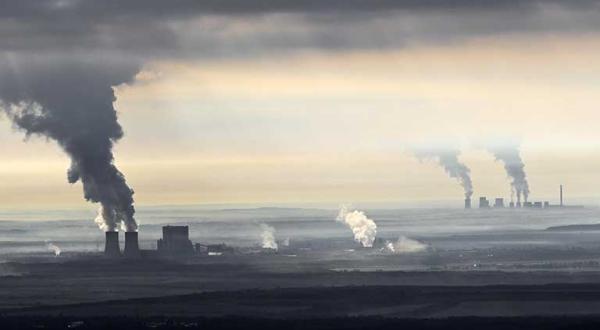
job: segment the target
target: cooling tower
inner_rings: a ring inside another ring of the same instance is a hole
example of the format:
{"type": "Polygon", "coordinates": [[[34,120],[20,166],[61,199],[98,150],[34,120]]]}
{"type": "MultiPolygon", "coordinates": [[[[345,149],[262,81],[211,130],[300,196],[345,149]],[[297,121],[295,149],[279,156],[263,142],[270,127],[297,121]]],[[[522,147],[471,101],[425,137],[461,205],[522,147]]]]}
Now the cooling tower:
{"type": "Polygon", "coordinates": [[[124,256],[133,258],[135,257],[139,257],[140,253],[138,241],[138,232],[126,232],[125,235],[125,241],[124,256]]]}
{"type": "Polygon", "coordinates": [[[105,233],[105,256],[112,257],[117,257],[121,255],[120,251],[119,242],[119,237],[118,232],[114,231],[110,231],[105,233]]]}
{"type": "Polygon", "coordinates": [[[465,209],[471,209],[471,200],[470,198],[466,198],[465,201],[465,209]]]}

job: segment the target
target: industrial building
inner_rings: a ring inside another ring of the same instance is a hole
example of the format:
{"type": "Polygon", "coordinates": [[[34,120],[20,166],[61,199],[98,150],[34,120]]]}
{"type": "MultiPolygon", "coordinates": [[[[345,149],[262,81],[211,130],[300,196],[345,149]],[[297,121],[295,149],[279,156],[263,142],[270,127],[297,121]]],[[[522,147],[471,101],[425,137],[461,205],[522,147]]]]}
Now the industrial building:
{"type": "MultiPolygon", "coordinates": [[[[572,205],[568,206],[564,204],[563,185],[560,185],[560,205],[553,205],[548,201],[538,201],[534,202],[526,201],[523,203],[520,201],[515,202],[511,200],[509,204],[509,208],[516,208],[539,209],[562,208],[582,208],[585,206],[579,205],[572,205]]],[[[491,207],[490,202],[486,197],[479,197],[479,208],[483,209],[487,209],[491,207]]],[[[493,208],[505,208],[504,198],[496,198],[494,203],[493,208]]],[[[471,208],[470,199],[465,199],[465,209],[471,208]]]]}
{"type": "Polygon", "coordinates": [[[490,205],[489,200],[485,197],[480,197],[479,202],[479,208],[485,209],[490,207],[490,205]]]}
{"type": "Polygon", "coordinates": [[[195,244],[195,249],[198,254],[203,255],[215,255],[230,254],[234,252],[234,251],[233,247],[228,246],[225,244],[218,244],[206,245],[198,243],[195,244]]]}
{"type": "Polygon", "coordinates": [[[505,207],[504,202],[504,198],[497,198],[495,199],[494,208],[503,208],[505,207]]]}
{"type": "Polygon", "coordinates": [[[120,250],[119,235],[118,231],[105,232],[105,248],[104,253],[106,257],[113,258],[124,257],[129,258],[133,258],[157,256],[166,256],[173,257],[199,255],[217,255],[233,253],[235,249],[224,244],[220,244],[206,245],[197,243],[193,244],[189,238],[189,226],[164,226],[162,229],[162,238],[157,241],[157,250],[141,250],[139,246],[138,232],[125,232],[125,246],[123,251],[120,250]]]}
{"type": "Polygon", "coordinates": [[[165,226],[162,228],[163,238],[157,241],[157,246],[159,254],[176,255],[189,255],[194,254],[194,247],[192,243],[189,238],[189,226],[165,226]]]}

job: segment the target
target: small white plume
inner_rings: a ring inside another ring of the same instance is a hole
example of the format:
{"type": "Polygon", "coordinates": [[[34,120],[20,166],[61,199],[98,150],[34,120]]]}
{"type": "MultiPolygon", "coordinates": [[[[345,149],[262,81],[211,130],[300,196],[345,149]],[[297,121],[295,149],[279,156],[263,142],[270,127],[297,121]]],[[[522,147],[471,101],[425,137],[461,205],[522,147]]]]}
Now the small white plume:
{"type": "Polygon", "coordinates": [[[276,250],[278,249],[278,245],[275,239],[275,229],[271,226],[265,224],[261,224],[260,226],[262,230],[261,236],[262,238],[262,247],[266,249],[271,249],[276,250]]]}
{"type": "Polygon", "coordinates": [[[428,247],[427,245],[416,240],[414,240],[404,236],[400,236],[396,242],[386,241],[386,249],[390,252],[396,254],[411,253],[424,251],[428,247]]]}
{"type": "Polygon", "coordinates": [[[100,205],[96,217],[94,221],[104,233],[105,232],[115,229],[111,229],[107,224],[106,219],[105,221],[106,216],[104,210],[105,209],[101,206],[100,205]]]}
{"type": "Polygon", "coordinates": [[[61,252],[61,249],[56,245],[51,242],[46,241],[46,246],[48,250],[53,251],[56,257],[60,256],[61,252]]]}
{"type": "Polygon", "coordinates": [[[290,245],[290,239],[289,237],[285,239],[284,239],[282,243],[281,244],[286,247],[289,247],[290,245]]]}
{"type": "Polygon", "coordinates": [[[377,226],[375,222],[367,217],[364,212],[355,210],[349,213],[347,206],[342,205],[336,220],[337,221],[345,223],[353,232],[355,241],[359,242],[364,247],[372,247],[376,237],[377,230],[377,226]]]}

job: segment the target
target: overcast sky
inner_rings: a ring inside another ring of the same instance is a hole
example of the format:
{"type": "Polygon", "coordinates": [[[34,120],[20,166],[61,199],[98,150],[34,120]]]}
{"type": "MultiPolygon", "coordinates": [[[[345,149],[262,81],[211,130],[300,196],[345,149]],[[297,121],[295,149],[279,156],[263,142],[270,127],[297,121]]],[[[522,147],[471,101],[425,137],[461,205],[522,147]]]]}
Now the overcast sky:
{"type": "MultiPolygon", "coordinates": [[[[598,101],[600,93],[600,1],[457,0],[334,0],[96,1],[74,0],[37,1],[7,0],[0,3],[0,98],[4,103],[18,102],[31,95],[47,101],[45,93],[33,93],[39,86],[53,96],[60,96],[85,111],[88,100],[77,90],[115,84],[116,106],[124,135],[115,146],[115,161],[136,193],[137,204],[272,203],[406,202],[456,199],[461,206],[462,188],[433,162],[417,160],[411,151],[417,146],[443,144],[461,151],[460,160],[471,168],[475,195],[510,197],[510,187],[502,166],[484,149],[487,143],[520,143],[533,199],[553,198],[560,182],[566,184],[571,197],[600,197],[600,139],[598,101]],[[77,86],[82,78],[96,82],[77,86]]],[[[27,138],[5,115],[0,115],[0,208],[87,207],[81,195],[81,184],[68,185],[65,175],[71,161],[54,140],[34,135],[27,138]]]]}

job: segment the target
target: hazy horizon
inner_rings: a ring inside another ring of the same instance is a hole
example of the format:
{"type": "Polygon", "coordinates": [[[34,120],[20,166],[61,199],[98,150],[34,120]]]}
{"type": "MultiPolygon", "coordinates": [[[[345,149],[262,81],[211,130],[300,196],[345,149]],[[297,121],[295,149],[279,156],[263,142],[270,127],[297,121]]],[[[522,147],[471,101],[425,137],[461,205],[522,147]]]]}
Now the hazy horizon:
{"type": "MultiPolygon", "coordinates": [[[[463,188],[432,160],[418,160],[414,148],[443,146],[457,152],[457,159],[470,170],[475,195],[510,197],[511,189],[504,167],[487,149],[489,144],[508,145],[519,148],[533,199],[555,200],[559,183],[566,186],[568,199],[600,201],[600,134],[595,126],[600,119],[596,100],[600,90],[597,55],[600,45],[599,11],[593,3],[575,4],[565,1],[505,1],[484,5],[469,1],[454,2],[452,6],[436,1],[417,4],[410,1],[338,4],[336,0],[320,2],[316,7],[284,1],[257,7],[226,1],[211,5],[186,3],[180,8],[153,3],[147,11],[137,11],[134,5],[125,7],[57,1],[56,6],[10,3],[1,19],[6,25],[6,43],[0,46],[0,98],[9,104],[0,117],[0,208],[83,207],[82,183],[68,184],[65,177],[72,161],[55,142],[56,132],[48,139],[35,133],[50,134],[29,126],[30,136],[13,119],[25,104],[64,108],[70,114],[96,107],[85,94],[103,92],[102,109],[111,112],[112,92],[118,121],[106,123],[106,137],[114,147],[115,163],[133,189],[136,205],[251,203],[267,204],[352,202],[387,203],[393,202],[420,203],[431,200],[462,200],[463,188]],[[26,28],[10,14],[31,22],[26,28]]],[[[80,121],[67,125],[89,133],[80,121]]]]}

